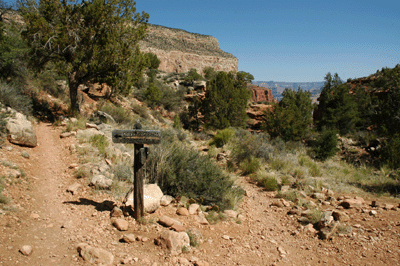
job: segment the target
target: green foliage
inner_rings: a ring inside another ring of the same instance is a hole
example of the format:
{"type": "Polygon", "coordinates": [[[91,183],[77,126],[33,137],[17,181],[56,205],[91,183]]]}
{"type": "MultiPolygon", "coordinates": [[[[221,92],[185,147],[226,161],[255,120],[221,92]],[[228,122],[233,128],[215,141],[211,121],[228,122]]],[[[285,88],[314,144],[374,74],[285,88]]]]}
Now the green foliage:
{"type": "Polygon", "coordinates": [[[134,174],[132,165],[122,164],[116,164],[118,165],[114,165],[112,170],[116,178],[120,181],[130,181],[131,183],[134,174]]]}
{"type": "Polygon", "coordinates": [[[1,10],[0,23],[0,79],[7,80],[12,82],[17,83],[24,78],[27,73],[27,65],[25,57],[28,50],[27,46],[20,34],[22,27],[20,24],[12,22],[4,23],[1,17],[8,12],[12,12],[10,8],[1,10]]]}
{"type": "Polygon", "coordinates": [[[203,69],[204,77],[206,80],[210,80],[214,78],[215,77],[217,73],[214,68],[210,67],[205,68],[204,71],[203,69]]]}
{"type": "Polygon", "coordinates": [[[248,158],[245,158],[240,164],[239,168],[242,170],[244,175],[247,175],[252,174],[258,171],[261,167],[261,160],[258,158],[252,156],[248,158]]]}
{"type": "Polygon", "coordinates": [[[73,131],[78,131],[76,130],[80,129],[82,130],[86,128],[86,124],[88,121],[88,119],[82,116],[79,116],[77,120],[69,121],[68,122],[66,127],[66,131],[68,132],[73,131]]]}
{"type": "Polygon", "coordinates": [[[124,107],[120,106],[118,106],[108,101],[100,101],[98,105],[98,109],[112,116],[116,123],[121,124],[131,124],[135,122],[135,118],[133,116],[131,112],[127,111],[124,107]]]}
{"type": "Polygon", "coordinates": [[[199,74],[198,74],[196,69],[192,68],[193,69],[190,69],[188,73],[184,79],[184,80],[187,84],[191,84],[195,81],[203,79],[203,77],[199,74]]]}
{"type": "Polygon", "coordinates": [[[156,54],[149,52],[150,53],[146,53],[145,55],[147,62],[147,67],[150,69],[158,69],[159,66],[161,61],[158,58],[156,54]]]}
{"type": "Polygon", "coordinates": [[[358,123],[360,122],[359,109],[354,94],[350,93],[350,84],[343,84],[336,72],[333,79],[329,72],[325,78],[326,81],[322,90],[319,100],[318,110],[316,112],[319,117],[316,123],[320,131],[324,127],[336,130],[343,135],[354,132],[358,123]]]}
{"type": "Polygon", "coordinates": [[[182,127],[182,125],[179,115],[175,115],[174,119],[173,126],[175,129],[181,129],[182,127]]]}
{"type": "Polygon", "coordinates": [[[337,146],[338,144],[337,132],[333,130],[329,129],[323,129],[313,144],[313,149],[316,158],[323,161],[335,155],[338,150],[337,146]]]}
{"type": "Polygon", "coordinates": [[[313,106],[310,92],[304,91],[299,87],[297,91],[286,88],[282,94],[283,98],[279,103],[274,105],[273,109],[265,112],[264,117],[263,129],[274,138],[279,137],[286,141],[290,140],[295,141],[303,139],[307,136],[310,130],[312,122],[312,114],[313,106]]]}
{"type": "Polygon", "coordinates": [[[23,35],[31,49],[30,57],[35,68],[42,69],[51,62],[62,75],[67,77],[70,90],[71,109],[75,112],[79,112],[79,106],[77,100],[78,85],[90,82],[108,83],[113,89],[112,94],[121,93],[127,96],[131,91],[132,85],[140,79],[146,66],[147,61],[138,48],[138,42],[144,38],[149,15],[145,13],[140,14],[136,12],[135,2],[131,0],[115,0],[111,1],[93,0],[83,1],[82,3],[67,1],[40,1],[21,0],[18,6],[25,21],[25,28],[23,35]]]}
{"type": "Polygon", "coordinates": [[[261,178],[258,182],[259,185],[263,187],[266,191],[276,191],[278,188],[278,184],[279,186],[277,179],[274,177],[268,176],[264,176],[266,177],[261,178]]]}
{"type": "Polygon", "coordinates": [[[84,178],[88,178],[90,175],[89,169],[85,167],[80,167],[74,171],[74,176],[78,179],[84,178]]]}
{"type": "Polygon", "coordinates": [[[200,109],[202,114],[204,115],[204,120],[207,127],[219,129],[227,128],[231,126],[236,127],[241,127],[245,126],[247,118],[246,110],[247,103],[251,96],[250,90],[247,87],[247,83],[250,79],[250,74],[242,72],[235,73],[218,72],[214,79],[207,82],[207,90],[200,109]]]}
{"type": "Polygon", "coordinates": [[[148,111],[146,107],[138,104],[133,103],[131,106],[132,110],[141,117],[146,119],[150,119],[150,117],[148,113],[148,111]]]}
{"type": "Polygon", "coordinates": [[[235,137],[232,142],[232,155],[234,160],[239,164],[247,158],[253,157],[261,159],[265,161],[269,160],[271,155],[274,151],[274,149],[269,141],[269,136],[265,134],[261,133],[257,134],[253,134],[246,130],[242,129],[238,129],[236,132],[235,137]]]}
{"type": "Polygon", "coordinates": [[[389,139],[385,140],[380,155],[381,162],[382,164],[386,164],[392,168],[392,169],[396,169],[400,168],[400,134],[398,133],[397,133],[389,139]]]}
{"type": "Polygon", "coordinates": [[[161,90],[152,83],[150,83],[149,86],[144,93],[146,98],[146,104],[147,102],[148,106],[153,107],[157,106],[160,102],[161,99],[163,95],[161,90]]]}
{"type": "Polygon", "coordinates": [[[0,81],[0,101],[1,103],[14,109],[25,114],[31,114],[32,112],[33,106],[32,99],[26,95],[25,96],[22,87],[15,84],[7,83],[0,81]]]}
{"type": "Polygon", "coordinates": [[[219,148],[219,147],[223,147],[224,145],[230,141],[235,134],[235,132],[233,128],[227,128],[217,131],[217,132],[210,143],[210,145],[214,145],[219,148]]]}
{"type": "MultiPolygon", "coordinates": [[[[0,145],[2,145],[3,144],[5,140],[7,135],[7,131],[6,128],[7,122],[6,118],[9,117],[10,113],[8,112],[4,112],[0,111],[0,145]]],[[[0,104],[0,110],[3,107],[1,103],[0,104]]]]}
{"type": "Polygon", "coordinates": [[[106,148],[107,148],[109,144],[107,138],[103,135],[98,134],[94,135],[89,138],[89,142],[95,147],[96,147],[101,155],[105,156],[106,154],[106,148]]]}
{"type": "Polygon", "coordinates": [[[226,209],[233,208],[235,203],[241,198],[243,191],[240,187],[236,187],[233,180],[213,161],[207,156],[201,155],[200,152],[192,148],[177,140],[175,133],[168,131],[164,131],[161,144],[154,147],[146,164],[147,171],[150,175],[151,182],[157,182],[165,193],[174,196],[185,196],[188,198],[204,198],[204,204],[216,204],[222,209],[226,209]]]}

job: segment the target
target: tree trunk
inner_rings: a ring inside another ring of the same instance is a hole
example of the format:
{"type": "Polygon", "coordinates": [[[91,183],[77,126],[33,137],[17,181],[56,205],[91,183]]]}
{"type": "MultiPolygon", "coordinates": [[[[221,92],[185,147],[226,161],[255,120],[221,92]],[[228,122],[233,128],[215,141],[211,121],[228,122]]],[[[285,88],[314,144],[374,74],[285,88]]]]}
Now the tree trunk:
{"type": "Polygon", "coordinates": [[[71,111],[73,115],[77,114],[81,111],[79,110],[78,95],[78,88],[80,84],[79,83],[75,78],[75,73],[72,73],[68,75],[69,87],[70,97],[71,107],[71,111]]]}

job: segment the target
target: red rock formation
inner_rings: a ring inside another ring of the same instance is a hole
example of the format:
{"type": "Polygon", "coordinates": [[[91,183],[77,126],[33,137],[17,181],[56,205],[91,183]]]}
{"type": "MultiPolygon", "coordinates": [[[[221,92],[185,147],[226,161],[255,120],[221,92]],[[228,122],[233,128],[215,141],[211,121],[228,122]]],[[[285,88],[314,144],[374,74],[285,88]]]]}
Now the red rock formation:
{"type": "Polygon", "coordinates": [[[272,90],[264,87],[259,87],[254,85],[251,87],[252,91],[252,98],[253,102],[276,102],[272,94],[272,90]]]}

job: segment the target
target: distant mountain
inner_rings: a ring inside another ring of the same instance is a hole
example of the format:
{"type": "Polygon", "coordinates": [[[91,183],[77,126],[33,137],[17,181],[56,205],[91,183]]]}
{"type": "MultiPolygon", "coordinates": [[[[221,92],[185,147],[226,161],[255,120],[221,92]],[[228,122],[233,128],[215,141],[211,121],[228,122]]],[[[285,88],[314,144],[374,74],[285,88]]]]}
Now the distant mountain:
{"type": "Polygon", "coordinates": [[[273,97],[279,102],[282,97],[282,93],[286,87],[287,88],[297,90],[299,86],[300,86],[302,90],[306,90],[311,92],[313,100],[316,101],[321,91],[322,86],[323,87],[324,83],[323,81],[319,82],[286,82],[264,81],[254,81],[253,84],[261,87],[265,87],[268,88],[272,90],[273,97]]]}

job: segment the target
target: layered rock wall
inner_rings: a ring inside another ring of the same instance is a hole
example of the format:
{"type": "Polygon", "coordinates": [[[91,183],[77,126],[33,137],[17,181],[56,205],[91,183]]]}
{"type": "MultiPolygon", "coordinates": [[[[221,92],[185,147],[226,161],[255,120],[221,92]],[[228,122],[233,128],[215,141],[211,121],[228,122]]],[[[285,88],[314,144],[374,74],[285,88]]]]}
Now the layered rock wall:
{"type": "Polygon", "coordinates": [[[192,68],[196,69],[198,73],[202,73],[204,68],[211,67],[218,71],[238,71],[238,59],[232,55],[221,50],[217,39],[211,36],[192,33],[183,30],[164,27],[150,24],[148,30],[145,40],[140,42],[140,48],[142,52],[151,52],[157,55],[160,60],[159,70],[167,72],[176,72],[180,73],[189,71],[192,68]]]}

